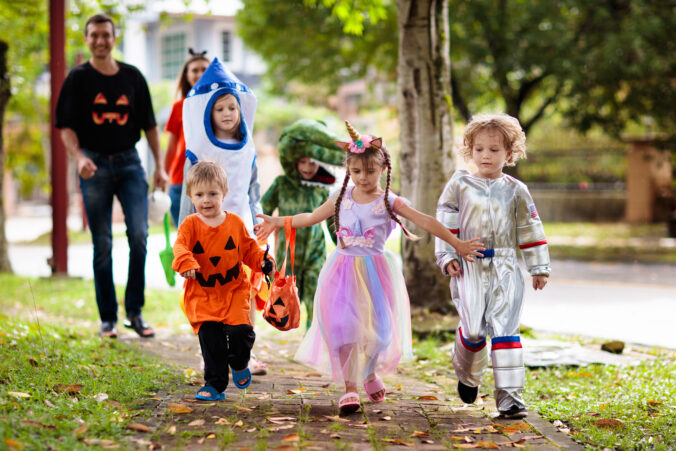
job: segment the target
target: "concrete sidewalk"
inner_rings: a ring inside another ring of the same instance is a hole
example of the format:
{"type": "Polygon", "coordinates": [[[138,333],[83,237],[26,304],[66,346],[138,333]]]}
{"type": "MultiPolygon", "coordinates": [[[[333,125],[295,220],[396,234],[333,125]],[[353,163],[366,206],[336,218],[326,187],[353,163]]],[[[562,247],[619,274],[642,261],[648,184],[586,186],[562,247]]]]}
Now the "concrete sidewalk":
{"type": "MultiPolygon", "coordinates": [[[[414,365],[404,365],[398,374],[384,378],[388,388],[387,399],[384,403],[371,403],[362,390],[362,409],[351,415],[339,417],[337,403],[342,387],[311,369],[291,360],[300,338],[300,330],[266,335],[263,328],[256,328],[259,335],[255,349],[259,357],[270,363],[268,375],[254,376],[252,384],[245,392],[228,386],[225,401],[211,402],[195,401],[194,395],[203,382],[200,371],[199,343],[193,336],[175,336],[146,341],[131,340],[143,349],[183,368],[191,375],[192,383],[164,390],[139,405],[138,418],[153,430],[152,442],[167,448],[202,449],[349,449],[360,450],[408,448],[439,450],[448,449],[456,446],[484,448],[525,447],[536,450],[583,449],[566,434],[559,431],[532,410],[526,420],[496,420],[492,396],[485,397],[481,405],[465,405],[455,396],[447,395],[448,386],[420,382],[414,365]],[[178,404],[192,411],[180,414],[172,412],[178,404]]],[[[138,434],[129,440],[147,444],[147,435],[138,434]]]]}

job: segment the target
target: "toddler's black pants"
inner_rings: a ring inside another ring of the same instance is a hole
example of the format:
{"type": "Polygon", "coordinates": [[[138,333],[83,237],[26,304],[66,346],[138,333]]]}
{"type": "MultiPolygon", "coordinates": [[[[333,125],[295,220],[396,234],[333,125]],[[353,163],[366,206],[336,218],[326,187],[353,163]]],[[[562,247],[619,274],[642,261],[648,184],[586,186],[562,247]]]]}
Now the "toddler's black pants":
{"type": "Polygon", "coordinates": [[[255,334],[252,327],[248,325],[228,325],[218,322],[204,322],[201,326],[198,333],[204,364],[204,376],[206,384],[215,388],[219,393],[225,390],[229,381],[229,367],[237,371],[247,368],[255,338],[255,334]]]}

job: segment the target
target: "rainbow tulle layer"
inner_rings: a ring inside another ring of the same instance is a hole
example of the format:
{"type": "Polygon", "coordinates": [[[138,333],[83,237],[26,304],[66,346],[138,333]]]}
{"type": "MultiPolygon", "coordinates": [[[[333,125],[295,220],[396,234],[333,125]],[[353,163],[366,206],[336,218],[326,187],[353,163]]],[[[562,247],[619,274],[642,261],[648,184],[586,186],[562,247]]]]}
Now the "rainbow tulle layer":
{"type": "Polygon", "coordinates": [[[295,356],[296,361],[308,364],[326,373],[330,373],[335,381],[360,382],[375,371],[379,374],[393,373],[401,360],[411,360],[412,354],[409,300],[400,266],[394,254],[387,252],[373,256],[349,256],[335,251],[329,255],[320,275],[314,302],[314,315],[312,323],[295,356]]]}

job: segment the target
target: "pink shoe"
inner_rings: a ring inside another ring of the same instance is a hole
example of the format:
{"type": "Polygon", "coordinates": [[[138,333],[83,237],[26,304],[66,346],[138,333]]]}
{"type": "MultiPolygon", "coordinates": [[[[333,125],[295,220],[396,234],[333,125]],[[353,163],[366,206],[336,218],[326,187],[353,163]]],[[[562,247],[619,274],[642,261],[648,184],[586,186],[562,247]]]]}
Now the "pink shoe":
{"type": "Polygon", "coordinates": [[[381,398],[376,399],[374,396],[377,393],[386,389],[384,383],[380,377],[376,377],[373,381],[364,380],[364,388],[369,398],[372,402],[377,403],[384,401],[386,397],[386,393],[383,393],[381,398]]]}
{"type": "Polygon", "coordinates": [[[259,376],[267,374],[267,367],[270,365],[257,360],[252,355],[250,358],[248,367],[252,375],[256,375],[259,376]]]}
{"type": "Polygon", "coordinates": [[[350,414],[356,412],[360,406],[359,397],[358,393],[354,392],[348,392],[343,395],[339,400],[338,406],[341,414],[350,414]],[[351,401],[350,398],[354,398],[351,401]],[[354,401],[355,398],[358,401],[354,401]]]}

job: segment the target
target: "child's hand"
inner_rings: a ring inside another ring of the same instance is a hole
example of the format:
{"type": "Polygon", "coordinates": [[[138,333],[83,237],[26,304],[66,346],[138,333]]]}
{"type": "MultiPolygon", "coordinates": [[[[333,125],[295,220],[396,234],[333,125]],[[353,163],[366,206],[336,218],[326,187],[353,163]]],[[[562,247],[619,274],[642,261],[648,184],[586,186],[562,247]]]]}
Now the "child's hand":
{"type": "Polygon", "coordinates": [[[548,277],[544,275],[534,275],[533,277],[532,275],[532,280],[533,288],[536,290],[540,289],[541,290],[544,288],[548,281],[548,277]]]}
{"type": "Polygon", "coordinates": [[[185,272],[181,274],[184,278],[189,279],[195,279],[196,277],[196,270],[192,269],[191,270],[185,271],[185,272]]]}
{"type": "Polygon", "coordinates": [[[267,215],[261,214],[257,214],[256,217],[263,219],[263,222],[258,224],[254,225],[255,234],[258,241],[266,241],[269,235],[280,227],[276,223],[276,218],[267,215]]]}
{"type": "Polygon", "coordinates": [[[474,262],[474,259],[470,256],[483,256],[478,250],[485,250],[484,244],[480,242],[478,238],[474,238],[466,241],[460,239],[458,244],[454,246],[458,254],[466,260],[470,262],[474,262]]]}
{"type": "Polygon", "coordinates": [[[445,268],[447,273],[450,275],[448,276],[454,277],[459,276],[461,272],[461,268],[459,263],[458,260],[454,259],[448,263],[445,268]]]}

